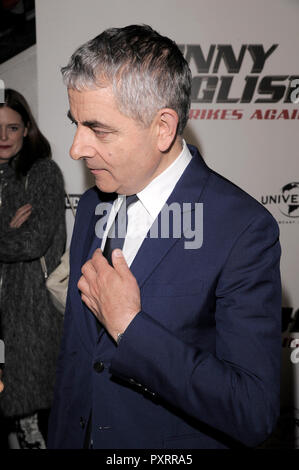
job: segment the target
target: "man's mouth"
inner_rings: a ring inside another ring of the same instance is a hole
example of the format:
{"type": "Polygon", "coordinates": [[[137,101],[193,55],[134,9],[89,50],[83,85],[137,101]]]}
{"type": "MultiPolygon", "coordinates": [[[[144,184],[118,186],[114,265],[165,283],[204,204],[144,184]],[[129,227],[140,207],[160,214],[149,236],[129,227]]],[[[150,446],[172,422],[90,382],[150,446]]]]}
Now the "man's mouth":
{"type": "Polygon", "coordinates": [[[88,166],[89,171],[93,174],[99,174],[101,172],[106,171],[108,171],[102,168],[98,169],[94,168],[89,168],[88,166]]]}
{"type": "Polygon", "coordinates": [[[6,144],[6,146],[0,145],[0,149],[7,149],[11,148],[11,146],[7,146],[6,144]]]}

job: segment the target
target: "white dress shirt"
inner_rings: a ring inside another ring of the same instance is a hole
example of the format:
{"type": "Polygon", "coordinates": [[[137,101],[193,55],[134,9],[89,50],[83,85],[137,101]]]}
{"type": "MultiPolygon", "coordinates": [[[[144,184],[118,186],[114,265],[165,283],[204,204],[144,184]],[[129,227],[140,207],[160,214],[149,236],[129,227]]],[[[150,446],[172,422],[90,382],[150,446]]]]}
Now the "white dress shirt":
{"type": "MultiPolygon", "coordinates": [[[[170,166],[154,179],[141,191],[137,194],[138,201],[129,206],[127,213],[128,215],[128,221],[127,232],[123,248],[123,253],[129,267],[130,266],[145,238],[148,231],[172,192],[176,184],[192,158],[185,141],[183,139],[183,148],[181,153],[170,166]]],[[[122,203],[126,196],[120,194],[114,202],[110,213],[108,219],[101,246],[101,250],[103,251],[109,230],[122,203]]]]}

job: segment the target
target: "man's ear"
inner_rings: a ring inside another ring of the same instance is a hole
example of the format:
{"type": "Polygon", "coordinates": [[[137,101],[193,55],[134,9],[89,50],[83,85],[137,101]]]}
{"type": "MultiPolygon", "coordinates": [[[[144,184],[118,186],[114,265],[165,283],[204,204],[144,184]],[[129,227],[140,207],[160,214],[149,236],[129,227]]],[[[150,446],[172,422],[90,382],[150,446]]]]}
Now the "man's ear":
{"type": "Polygon", "coordinates": [[[179,120],[176,111],[170,108],[164,108],[159,110],[157,118],[158,132],[158,147],[160,152],[164,152],[168,151],[176,138],[178,122],[179,120]]]}

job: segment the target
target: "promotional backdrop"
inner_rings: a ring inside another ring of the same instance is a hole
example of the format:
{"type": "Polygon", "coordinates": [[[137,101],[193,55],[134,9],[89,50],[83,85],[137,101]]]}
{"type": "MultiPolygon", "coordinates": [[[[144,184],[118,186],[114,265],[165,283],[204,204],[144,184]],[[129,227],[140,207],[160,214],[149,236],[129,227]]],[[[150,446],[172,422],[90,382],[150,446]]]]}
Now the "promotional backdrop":
{"type": "MultiPolygon", "coordinates": [[[[278,427],[267,445],[271,447],[299,447],[299,265],[298,261],[299,217],[299,169],[297,144],[299,117],[299,82],[298,35],[299,1],[295,0],[166,0],[153,0],[149,2],[137,0],[111,0],[107,3],[101,0],[40,0],[36,3],[39,124],[51,142],[55,159],[64,173],[66,187],[75,204],[84,190],[93,184],[81,163],[72,161],[68,154],[74,132],[66,116],[68,109],[67,95],[61,79],[60,67],[66,64],[76,48],[108,27],[139,23],[146,23],[177,42],[190,66],[193,74],[192,103],[189,122],[185,135],[186,141],[198,146],[207,164],[251,194],[273,214],[280,226],[282,250],[281,268],[283,290],[282,321],[282,366],[281,419],[278,427]]],[[[70,210],[67,210],[68,240],[70,240],[73,222],[70,210]]]]}

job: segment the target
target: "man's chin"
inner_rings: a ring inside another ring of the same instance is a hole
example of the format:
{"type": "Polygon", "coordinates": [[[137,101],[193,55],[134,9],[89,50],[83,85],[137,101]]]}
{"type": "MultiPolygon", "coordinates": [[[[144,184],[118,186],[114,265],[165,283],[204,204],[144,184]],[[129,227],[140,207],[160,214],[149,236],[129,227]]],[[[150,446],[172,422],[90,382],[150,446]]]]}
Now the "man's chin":
{"type": "Polygon", "coordinates": [[[95,178],[95,183],[98,189],[102,192],[109,193],[113,193],[117,192],[118,187],[117,186],[115,183],[111,182],[103,181],[103,179],[97,178],[95,178]]]}

